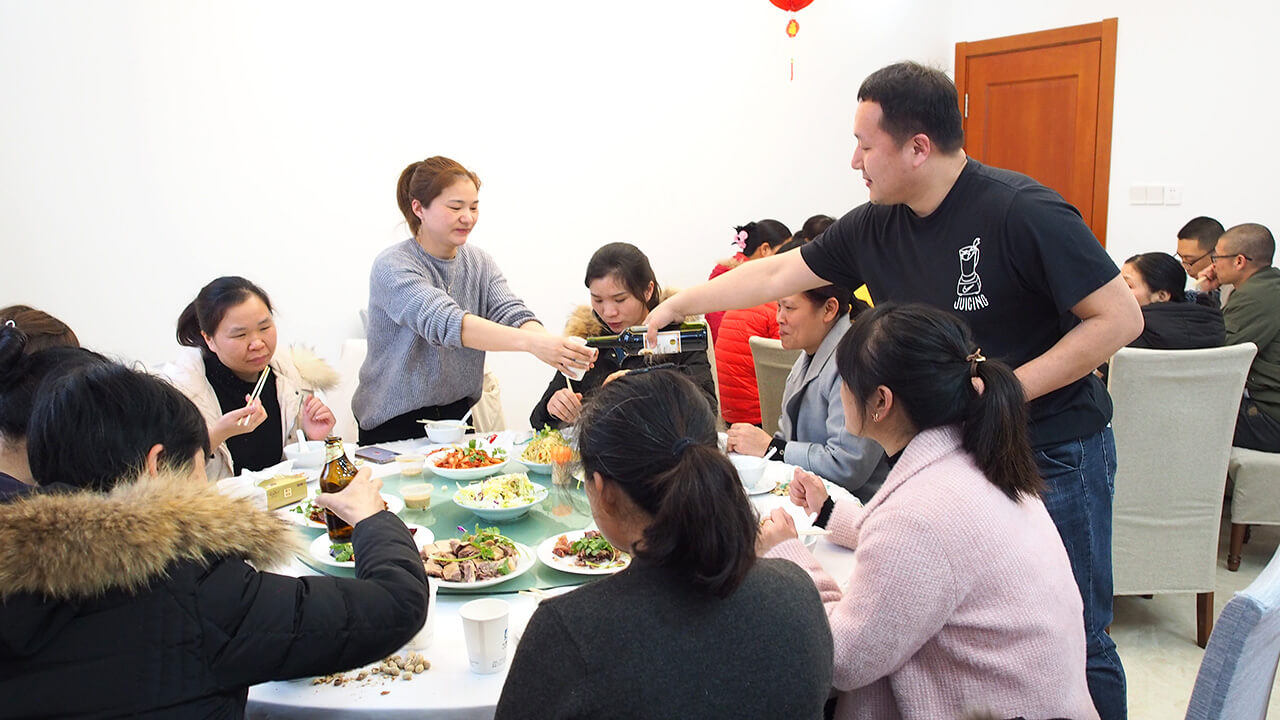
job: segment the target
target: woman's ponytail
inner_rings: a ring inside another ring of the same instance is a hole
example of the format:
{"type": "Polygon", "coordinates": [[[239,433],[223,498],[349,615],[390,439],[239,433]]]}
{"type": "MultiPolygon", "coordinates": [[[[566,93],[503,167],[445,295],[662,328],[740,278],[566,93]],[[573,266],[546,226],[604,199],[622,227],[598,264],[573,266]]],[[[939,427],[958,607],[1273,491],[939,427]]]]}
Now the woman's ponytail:
{"type": "Polygon", "coordinates": [[[412,203],[413,197],[410,190],[411,183],[414,174],[422,162],[418,161],[410,164],[403,170],[397,182],[396,194],[397,204],[412,234],[416,236],[421,220],[412,210],[412,203]]]}
{"type": "Polygon", "coordinates": [[[981,382],[983,391],[973,390],[963,424],[963,445],[974,457],[989,481],[1015,502],[1025,496],[1035,497],[1043,490],[1043,484],[1029,446],[1027,426],[1028,418],[1023,387],[1011,369],[1004,362],[971,360],[973,370],[972,375],[981,382]]]}
{"type": "Polygon", "coordinates": [[[598,474],[621,489],[634,505],[652,518],[635,553],[639,560],[685,572],[693,586],[722,598],[731,594],[742,582],[755,562],[756,516],[731,462],[718,451],[715,417],[701,391],[681,372],[661,370],[642,374],[627,375],[602,387],[588,402],[577,422],[579,452],[588,477],[598,474]]]}
{"type": "Polygon", "coordinates": [[[183,346],[200,348],[204,346],[198,318],[196,301],[192,300],[182,312],[178,318],[176,336],[178,343],[183,346]]]}
{"type": "Polygon", "coordinates": [[[651,483],[666,489],[654,516],[654,522],[645,530],[643,545],[636,555],[659,565],[681,568],[690,573],[695,584],[710,593],[722,597],[728,596],[739,586],[755,561],[754,539],[758,529],[757,519],[741,488],[741,483],[734,467],[718,449],[713,439],[712,444],[693,444],[682,452],[674,467],[654,477],[651,483]]]}
{"type": "Polygon", "coordinates": [[[0,325],[0,388],[7,387],[12,384],[15,378],[21,374],[22,362],[27,344],[27,336],[13,324],[7,324],[0,325]]]}

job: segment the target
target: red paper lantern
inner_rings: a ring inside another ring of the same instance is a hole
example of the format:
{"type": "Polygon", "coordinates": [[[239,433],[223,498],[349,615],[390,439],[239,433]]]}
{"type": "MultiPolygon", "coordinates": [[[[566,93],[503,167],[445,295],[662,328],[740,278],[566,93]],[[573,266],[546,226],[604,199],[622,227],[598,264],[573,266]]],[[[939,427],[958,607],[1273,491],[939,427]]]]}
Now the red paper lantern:
{"type": "Polygon", "coordinates": [[[771,3],[780,9],[789,12],[797,12],[811,4],[813,0],[770,0],[771,3]]]}

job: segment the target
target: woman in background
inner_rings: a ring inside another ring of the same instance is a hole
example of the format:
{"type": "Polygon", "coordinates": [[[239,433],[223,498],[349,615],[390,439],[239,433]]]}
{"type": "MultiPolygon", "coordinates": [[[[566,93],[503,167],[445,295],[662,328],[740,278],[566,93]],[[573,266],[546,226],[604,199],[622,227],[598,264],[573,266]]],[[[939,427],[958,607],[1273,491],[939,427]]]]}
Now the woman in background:
{"type": "Polygon", "coordinates": [[[732,465],[718,449],[715,418],[695,385],[677,371],[626,374],[602,387],[584,410],[577,426],[587,497],[600,532],[614,546],[634,556],[629,568],[539,605],[519,643],[495,715],[500,718],[820,718],[831,684],[831,636],[811,581],[790,562],[754,559],[758,522],[732,465]]]}
{"type": "Polygon", "coordinates": [[[1145,253],[1133,256],[1126,260],[1121,269],[1121,274],[1140,306],[1144,317],[1144,328],[1142,334],[1128,345],[1132,347],[1158,349],[1191,349],[1220,347],[1226,343],[1225,328],[1221,309],[1215,304],[1188,301],[1184,290],[1186,275],[1182,264],[1172,256],[1162,253],[1145,253]]]}
{"type": "Polygon", "coordinates": [[[479,177],[453,160],[437,156],[406,166],[397,183],[397,202],[413,237],[384,250],[374,262],[370,276],[368,315],[368,349],[352,404],[363,445],[421,437],[425,433],[418,420],[460,419],[481,398],[485,351],[527,351],[558,370],[588,368],[594,351],[548,333],[510,288],[492,256],[467,242],[478,220],[479,177]]]}
{"type": "Polygon", "coordinates": [[[805,221],[800,231],[795,233],[794,238],[806,242],[814,240],[836,221],[834,217],[820,214],[812,216],[805,221]]]}
{"type": "Polygon", "coordinates": [[[816,523],[831,530],[830,540],[855,550],[855,567],[844,592],[797,539],[793,521],[784,509],[776,509],[762,526],[760,546],[765,556],[791,559],[809,571],[825,602],[835,642],[834,687],[839,693],[835,718],[940,718],[969,709],[988,709],[998,716],[1098,718],[1085,679],[1086,647],[1082,603],[1062,540],[1039,495],[1042,484],[1027,438],[1026,406],[1022,387],[1008,365],[984,358],[965,325],[951,314],[923,305],[879,306],[861,316],[841,342],[836,354],[849,431],[877,441],[891,458],[892,469],[881,490],[863,507],[847,501],[833,503],[820,480],[799,471],[791,485],[791,500],[818,514],[816,523]]]}
{"type": "Polygon", "coordinates": [[[726,450],[763,457],[771,447],[776,449],[775,458],[794,465],[840,485],[865,502],[878,490],[888,472],[883,450],[874,441],[848,433],[835,359],[836,349],[856,318],[866,307],[846,289],[829,285],[782,298],[778,303],[777,321],[781,330],[780,339],[784,348],[802,350],[786,380],[777,432],[772,436],[754,425],[741,423],[729,426],[726,450]]]}
{"type": "MultiPolygon", "coordinates": [[[[589,291],[590,304],[576,308],[566,323],[565,332],[568,336],[587,337],[616,334],[632,326],[641,324],[648,312],[660,302],[662,292],[647,256],[634,245],[618,242],[602,246],[592,256],[587,265],[584,283],[589,291]]],[[[558,373],[553,376],[543,396],[531,413],[530,422],[535,430],[545,425],[558,428],[576,421],[585,402],[596,392],[609,376],[619,371],[639,369],[649,365],[649,358],[605,351],[599,354],[593,367],[570,389],[564,376],[558,373]]],[[[662,356],[662,362],[675,364],[699,387],[715,413],[717,407],[714,381],[706,351],[688,351],[662,356]]]]}
{"type": "MultiPolygon", "coordinates": [[[[772,219],[765,219],[757,222],[750,222],[743,226],[736,226],[734,239],[730,242],[737,250],[732,257],[718,261],[708,278],[713,279],[747,261],[770,256],[791,238],[791,232],[783,223],[772,219]]],[[[724,312],[720,311],[706,314],[713,342],[718,338],[719,328],[724,312]]]]}
{"type": "Polygon", "coordinates": [[[427,608],[427,587],[421,559],[404,524],[384,506],[367,468],[339,493],[319,495],[316,502],[352,523],[358,578],[290,577],[259,571],[288,562],[294,547],[292,524],[245,501],[220,494],[203,475],[210,436],[199,410],[175,388],[152,376],[107,362],[64,374],[40,387],[30,423],[29,445],[32,468],[41,488],[0,506],[0,578],[0,696],[5,698],[4,714],[22,717],[244,717],[247,687],[262,682],[326,674],[376,660],[396,650],[422,626],[427,608]]]}
{"type": "Polygon", "coordinates": [[[337,385],[337,374],[322,360],[303,348],[279,348],[272,306],[267,294],[255,284],[239,276],[223,276],[208,283],[182,312],[177,323],[177,340],[185,349],[178,359],[161,372],[194,403],[206,420],[212,455],[205,466],[209,480],[219,480],[247,470],[258,470],[275,465],[283,459],[283,448],[301,428],[309,440],[323,440],[335,426],[333,413],[314,393],[337,385]],[[258,397],[247,404],[265,367],[271,367],[258,397]]]}

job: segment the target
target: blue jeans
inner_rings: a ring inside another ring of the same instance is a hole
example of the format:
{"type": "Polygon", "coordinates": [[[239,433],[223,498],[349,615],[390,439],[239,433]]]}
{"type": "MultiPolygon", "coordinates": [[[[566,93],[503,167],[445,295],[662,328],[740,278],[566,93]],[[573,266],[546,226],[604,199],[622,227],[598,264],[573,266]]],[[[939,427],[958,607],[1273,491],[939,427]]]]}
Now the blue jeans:
{"type": "Polygon", "coordinates": [[[1114,720],[1127,717],[1125,674],[1114,643],[1104,630],[1113,619],[1112,536],[1112,504],[1116,467],[1114,435],[1108,426],[1097,434],[1038,450],[1033,455],[1047,486],[1044,502],[1062,538],[1083,602],[1087,647],[1087,679],[1092,699],[1102,720],[1114,720]]]}

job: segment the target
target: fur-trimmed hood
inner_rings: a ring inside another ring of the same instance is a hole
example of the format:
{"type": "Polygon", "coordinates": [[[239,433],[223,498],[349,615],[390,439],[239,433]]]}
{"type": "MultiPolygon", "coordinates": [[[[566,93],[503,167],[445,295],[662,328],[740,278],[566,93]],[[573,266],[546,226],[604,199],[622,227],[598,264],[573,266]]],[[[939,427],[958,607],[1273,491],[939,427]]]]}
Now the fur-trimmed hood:
{"type": "MultiPolygon", "coordinates": [[[[573,310],[566,321],[565,334],[569,336],[588,337],[613,334],[612,330],[604,323],[588,304],[579,306],[573,310]]],[[[679,291],[674,288],[663,288],[660,297],[660,301],[664,301],[675,295],[679,291]]],[[[697,316],[688,316],[685,321],[697,320],[697,316]]]]}
{"type": "Polygon", "coordinates": [[[32,493],[0,506],[0,601],[25,592],[56,600],[76,600],[100,595],[111,590],[138,590],[165,576],[171,565],[190,560],[206,564],[219,557],[241,557],[263,568],[285,563],[301,541],[292,524],[254,506],[251,502],[218,493],[216,486],[171,474],[121,483],[107,493],[89,491],[32,493]]]}

